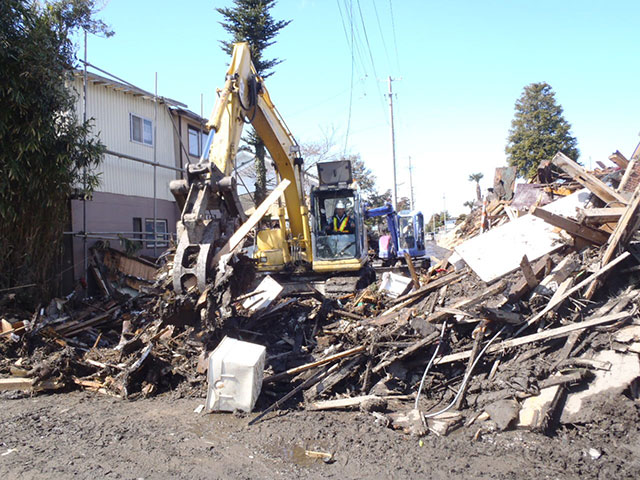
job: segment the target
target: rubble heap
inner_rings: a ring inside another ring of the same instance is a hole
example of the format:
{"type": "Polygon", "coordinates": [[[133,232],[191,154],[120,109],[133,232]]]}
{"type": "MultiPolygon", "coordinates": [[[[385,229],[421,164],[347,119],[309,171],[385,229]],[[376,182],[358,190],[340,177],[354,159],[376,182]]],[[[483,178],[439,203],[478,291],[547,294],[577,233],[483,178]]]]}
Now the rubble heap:
{"type": "Polygon", "coordinates": [[[529,205],[528,214],[512,205],[524,202],[517,191],[511,200],[497,200],[505,216],[500,222],[487,222],[487,208],[473,214],[458,232],[456,248],[446,258],[433,258],[430,269],[416,269],[408,258],[401,293],[378,281],[365,289],[336,296],[327,295],[311,281],[273,276],[278,291],[267,299],[252,280],[251,261],[238,254],[230,254],[208,290],[177,295],[170,288],[170,264],[162,268],[154,284],[129,264],[136,261],[114,252],[95,253],[94,269],[104,285],[104,300],[89,302],[72,297],[54,302],[28,316],[5,305],[1,336],[0,389],[38,391],[79,388],[129,399],[169,391],[179,395],[205,396],[207,357],[225,335],[266,346],[267,356],[262,391],[252,422],[268,419],[271,410],[288,408],[323,409],[361,409],[376,417],[377,422],[419,436],[431,431],[442,436],[456,427],[482,424],[482,428],[502,430],[517,427],[549,433],[557,423],[576,424],[600,421],[613,398],[617,408],[638,419],[640,332],[638,279],[640,256],[634,236],[640,222],[640,186],[629,195],[615,180],[632,177],[622,170],[590,173],[559,153],[552,162],[563,174],[552,178],[529,205]]]}

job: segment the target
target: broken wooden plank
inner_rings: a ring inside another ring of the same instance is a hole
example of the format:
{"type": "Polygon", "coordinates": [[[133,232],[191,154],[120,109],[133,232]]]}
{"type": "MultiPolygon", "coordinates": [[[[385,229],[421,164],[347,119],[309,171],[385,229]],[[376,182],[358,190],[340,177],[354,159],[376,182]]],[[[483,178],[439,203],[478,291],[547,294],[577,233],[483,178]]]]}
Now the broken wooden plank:
{"type": "Polygon", "coordinates": [[[214,256],[212,264],[217,266],[222,256],[229,253],[237,247],[247,235],[258,223],[267,212],[271,205],[277,201],[284,191],[291,183],[288,179],[283,179],[278,185],[256,209],[237,231],[233,234],[225,244],[214,256]]]}
{"type": "MultiPolygon", "coordinates": [[[[632,312],[621,312],[616,314],[610,315],[581,322],[517,338],[506,340],[499,343],[490,345],[485,352],[490,353],[543,340],[554,338],[559,338],[567,335],[574,331],[581,330],[595,326],[617,321],[631,316],[632,312]]],[[[471,350],[467,350],[462,352],[446,355],[435,361],[436,365],[444,364],[468,359],[471,355],[471,350]]]]}
{"type": "Polygon", "coordinates": [[[608,159],[619,167],[623,169],[626,169],[629,163],[627,159],[622,153],[617,150],[609,156],[608,159]]]}
{"type": "MultiPolygon", "coordinates": [[[[463,299],[448,307],[458,309],[467,308],[477,304],[494,295],[501,293],[506,288],[507,284],[506,280],[501,280],[478,294],[468,298],[463,299]]],[[[435,322],[443,320],[451,316],[451,314],[445,311],[437,311],[427,318],[427,322],[435,322]]]]}
{"type": "Polygon", "coordinates": [[[4,391],[17,390],[26,391],[31,390],[36,380],[32,378],[20,377],[12,377],[10,378],[4,378],[0,379],[0,391],[4,391]]]}
{"type": "Polygon", "coordinates": [[[296,367],[290,369],[264,378],[263,383],[271,383],[307,370],[321,366],[346,357],[360,353],[366,350],[366,346],[362,345],[324,358],[319,360],[296,367]]]}
{"type": "MultiPolygon", "coordinates": [[[[640,225],[640,183],[636,188],[627,208],[610,237],[608,244],[600,264],[603,267],[607,265],[619,250],[625,248],[627,243],[640,225]]],[[[584,298],[591,299],[599,284],[599,280],[594,280],[590,285],[585,293],[584,298]]]]}
{"type": "Polygon", "coordinates": [[[303,395],[305,402],[309,403],[310,402],[323,393],[331,391],[333,387],[353,373],[354,370],[364,359],[363,355],[359,355],[347,362],[338,370],[330,375],[327,376],[305,391],[303,395]]]}
{"type": "Polygon", "coordinates": [[[413,286],[414,289],[419,289],[420,287],[420,282],[414,266],[413,262],[409,253],[405,251],[404,254],[405,261],[409,270],[411,278],[412,278],[413,286]]]}
{"type": "Polygon", "coordinates": [[[565,217],[551,213],[542,208],[533,206],[530,210],[531,214],[541,219],[550,224],[560,228],[566,231],[571,235],[580,237],[598,245],[604,244],[608,240],[609,235],[603,231],[586,226],[565,217]]]}
{"type": "Polygon", "coordinates": [[[436,340],[440,335],[438,331],[436,331],[431,334],[408,347],[396,355],[394,355],[386,360],[383,361],[371,370],[373,373],[377,373],[391,364],[396,361],[407,357],[411,355],[420,349],[428,345],[436,340]]]}
{"type": "Polygon", "coordinates": [[[529,289],[534,289],[538,285],[539,281],[533,270],[533,269],[526,255],[526,253],[522,258],[520,265],[522,272],[529,289]]]}
{"type": "Polygon", "coordinates": [[[624,196],[617,192],[593,175],[588,172],[574,161],[559,151],[553,158],[552,163],[562,169],[574,179],[588,189],[606,203],[619,202],[624,205],[628,203],[624,196]]]}
{"type": "Polygon", "coordinates": [[[563,301],[574,293],[580,290],[609,271],[615,266],[630,256],[630,252],[625,252],[610,263],[591,275],[586,279],[567,291],[561,296],[552,301],[549,302],[545,308],[526,322],[526,324],[516,333],[519,333],[529,326],[533,324],[549,312],[560,305],[563,301]]]}
{"type": "MultiPolygon", "coordinates": [[[[529,284],[524,276],[509,290],[508,298],[510,303],[514,303],[521,299],[526,293],[530,291],[529,284]]],[[[541,258],[534,264],[532,268],[534,274],[536,278],[540,278],[543,274],[545,270],[548,261],[550,257],[546,255],[541,258]]]]}
{"type": "Polygon", "coordinates": [[[465,271],[457,272],[450,273],[444,276],[431,281],[420,288],[420,289],[397,298],[390,303],[393,305],[397,305],[407,300],[419,298],[434,290],[438,289],[443,286],[451,283],[461,278],[467,274],[466,270],[465,271]]]}
{"type": "Polygon", "coordinates": [[[599,225],[614,222],[618,222],[620,218],[626,210],[626,207],[612,207],[610,208],[598,208],[582,209],[578,215],[578,220],[585,223],[587,225],[599,225]]]}
{"type": "Polygon", "coordinates": [[[410,395],[387,395],[383,396],[371,395],[364,395],[360,396],[336,399],[313,402],[306,407],[309,410],[321,410],[342,409],[358,407],[364,402],[372,400],[407,400],[413,397],[410,395]]]}

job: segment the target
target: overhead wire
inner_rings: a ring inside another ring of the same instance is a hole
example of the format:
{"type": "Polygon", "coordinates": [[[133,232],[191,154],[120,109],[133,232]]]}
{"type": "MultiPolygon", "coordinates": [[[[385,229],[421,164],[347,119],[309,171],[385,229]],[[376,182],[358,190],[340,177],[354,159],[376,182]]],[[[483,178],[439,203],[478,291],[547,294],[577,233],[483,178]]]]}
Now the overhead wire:
{"type": "Polygon", "coordinates": [[[395,25],[394,15],[393,11],[392,0],[389,0],[390,14],[393,36],[396,59],[398,69],[399,73],[401,69],[400,67],[398,50],[397,43],[397,39],[395,25]]]}
{"type": "MultiPolygon", "coordinates": [[[[343,156],[347,155],[346,154],[348,143],[351,120],[353,100],[353,93],[354,71],[355,59],[354,54],[354,50],[352,47],[351,68],[350,91],[348,112],[347,127],[345,137],[345,142],[343,152],[343,156]]],[[[351,1],[350,5],[351,9],[350,16],[351,36],[351,40],[352,46],[354,39],[354,28],[352,11],[353,5],[351,1]]]]}
{"type": "Polygon", "coordinates": [[[384,106],[382,102],[383,95],[380,88],[380,84],[376,69],[371,47],[369,41],[363,16],[360,3],[360,0],[357,0],[357,4],[364,34],[368,51],[372,66],[375,82],[376,88],[378,92],[378,97],[384,113],[384,106]]]}
{"type": "Polygon", "coordinates": [[[377,23],[383,47],[387,61],[387,65],[390,70],[391,67],[391,63],[387,47],[380,20],[376,4],[376,0],[372,0],[373,5],[377,23]]]}

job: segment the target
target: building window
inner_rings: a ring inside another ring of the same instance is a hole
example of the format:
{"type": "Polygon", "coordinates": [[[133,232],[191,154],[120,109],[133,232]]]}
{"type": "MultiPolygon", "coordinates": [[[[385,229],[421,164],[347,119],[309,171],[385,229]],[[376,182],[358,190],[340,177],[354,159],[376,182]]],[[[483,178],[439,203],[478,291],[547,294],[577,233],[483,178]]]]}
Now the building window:
{"type": "Polygon", "coordinates": [[[130,133],[131,141],[148,145],[153,145],[153,125],[152,121],[130,113],[130,133]]]}
{"type": "Polygon", "coordinates": [[[206,138],[206,137],[203,131],[194,127],[190,126],[188,128],[188,140],[189,154],[196,157],[200,157],[202,155],[206,138]]]}
{"type": "Polygon", "coordinates": [[[157,242],[154,242],[153,233],[153,219],[149,219],[145,219],[146,245],[147,248],[153,248],[155,243],[156,247],[168,247],[168,223],[166,219],[156,219],[156,230],[157,242]]]}
{"type": "Polygon", "coordinates": [[[141,245],[142,243],[142,218],[138,217],[133,217],[133,222],[134,242],[141,245]],[[139,232],[141,233],[136,233],[139,232]]]}

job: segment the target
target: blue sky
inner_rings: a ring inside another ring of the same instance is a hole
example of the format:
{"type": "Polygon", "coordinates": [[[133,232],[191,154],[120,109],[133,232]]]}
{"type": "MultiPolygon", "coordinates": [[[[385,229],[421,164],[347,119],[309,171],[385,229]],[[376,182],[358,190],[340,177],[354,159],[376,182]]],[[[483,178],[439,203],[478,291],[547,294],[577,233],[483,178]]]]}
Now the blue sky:
{"type": "MultiPolygon", "coordinates": [[[[465,212],[464,201],[473,199],[476,190],[467,179],[470,173],[484,172],[483,188],[491,185],[495,167],[506,165],[504,149],[516,101],[526,84],[546,80],[553,88],[578,141],[582,162],[587,166],[603,161],[616,149],[629,156],[640,140],[639,45],[637,22],[640,17],[640,1],[554,0],[519,1],[341,0],[280,0],[272,12],[274,18],[293,20],[277,37],[277,43],[267,50],[267,56],[285,59],[266,83],[273,100],[299,142],[317,141],[333,130],[337,150],[360,154],[376,176],[381,189],[391,188],[392,176],[387,77],[393,78],[399,194],[409,196],[408,157],[412,157],[415,204],[428,214],[446,208],[455,214],[465,212]],[[352,17],[355,49],[350,48],[352,17]]],[[[153,91],[154,72],[158,72],[159,94],[185,103],[200,114],[200,95],[204,94],[204,115],[208,117],[214,102],[215,89],[222,86],[228,60],[217,41],[227,38],[214,7],[231,5],[228,1],[110,0],[98,14],[116,33],[109,39],[89,37],[88,61],[147,90],[153,91]]]]}

